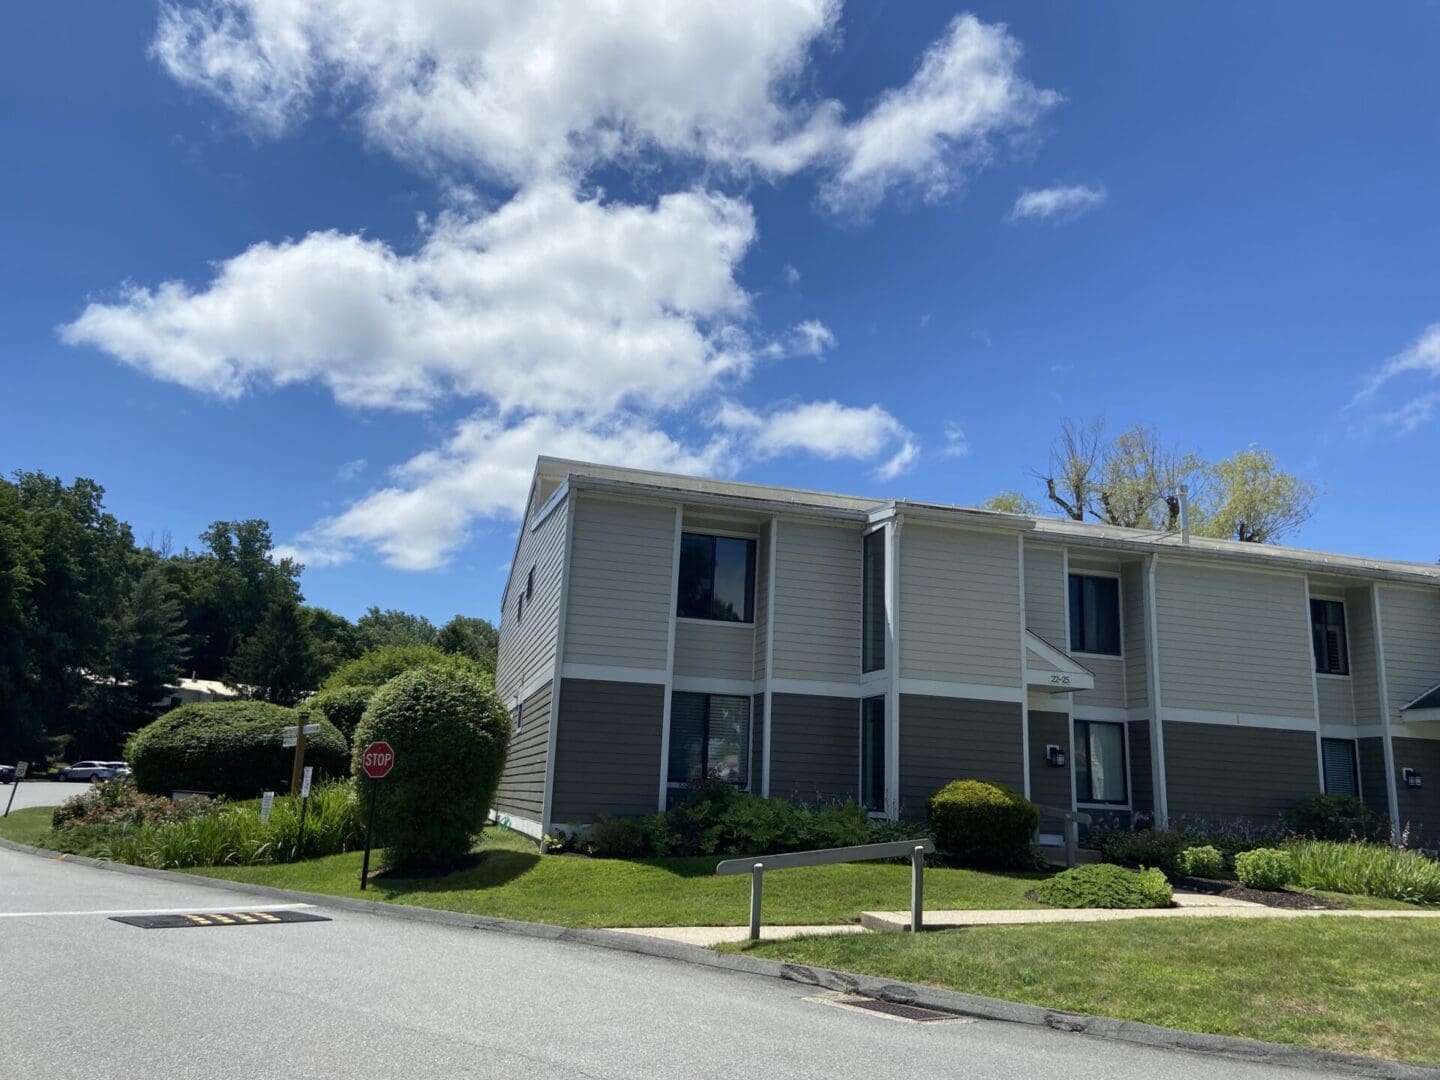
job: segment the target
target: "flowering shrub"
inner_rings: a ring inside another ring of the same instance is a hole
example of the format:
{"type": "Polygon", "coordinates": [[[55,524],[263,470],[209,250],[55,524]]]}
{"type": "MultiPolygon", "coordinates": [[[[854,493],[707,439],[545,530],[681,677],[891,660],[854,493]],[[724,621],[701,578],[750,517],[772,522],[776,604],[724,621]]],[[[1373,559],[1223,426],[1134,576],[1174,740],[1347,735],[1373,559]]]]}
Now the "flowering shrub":
{"type": "Polygon", "coordinates": [[[177,804],[165,797],[140,793],[130,780],[118,779],[101,783],[57,806],[52,814],[52,828],[62,830],[88,825],[119,824],[144,825],[184,820],[209,812],[216,800],[200,797],[187,799],[177,804]]]}

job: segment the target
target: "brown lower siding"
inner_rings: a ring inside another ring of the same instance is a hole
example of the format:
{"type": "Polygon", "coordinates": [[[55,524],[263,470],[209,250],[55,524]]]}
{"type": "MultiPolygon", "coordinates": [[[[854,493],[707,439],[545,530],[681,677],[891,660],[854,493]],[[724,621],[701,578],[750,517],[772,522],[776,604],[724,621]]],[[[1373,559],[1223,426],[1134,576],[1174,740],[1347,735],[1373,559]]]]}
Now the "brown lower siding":
{"type": "Polygon", "coordinates": [[[1031,800],[1037,804],[1064,810],[1070,809],[1072,804],[1069,722],[1067,713],[1033,710],[1029,711],[1029,759],[1031,800]],[[1055,767],[1048,764],[1047,745],[1058,745],[1066,757],[1066,767],[1055,767]]]}
{"type": "Polygon", "coordinates": [[[589,823],[603,816],[636,816],[655,809],[658,802],[664,693],[663,685],[567,679],[562,681],[553,783],[552,820],[565,824],[589,823]]]}
{"type": "Polygon", "coordinates": [[[1293,807],[1296,802],[1320,791],[1316,735],[1312,732],[1256,727],[1167,721],[1164,727],[1165,765],[1169,816],[1214,819],[1244,818],[1259,822],[1273,820],[1293,807]]]}
{"type": "Polygon", "coordinates": [[[542,818],[552,691],[552,683],[547,683],[520,705],[518,726],[513,723],[505,767],[494,801],[496,809],[502,814],[521,816],[540,823],[542,818]]]}
{"type": "Polygon", "coordinates": [[[1409,846],[1431,849],[1440,848],[1440,741],[1392,737],[1400,824],[1410,828],[1409,846]],[[1421,773],[1423,786],[1417,789],[1404,786],[1403,772],[1407,767],[1421,773]]]}
{"type": "Polygon", "coordinates": [[[1369,810],[1383,821],[1389,821],[1391,815],[1384,755],[1384,740],[1378,737],[1357,739],[1359,778],[1363,801],[1369,810]]]}
{"type": "Polygon", "coordinates": [[[1021,704],[901,694],[899,723],[900,813],[908,818],[924,816],[926,798],[951,780],[967,778],[983,779],[1004,784],[1018,791],[1023,790],[1022,713],[1021,704]]]}
{"type": "Polygon", "coordinates": [[[764,761],[764,705],[765,699],[763,694],[755,694],[752,699],[751,720],[751,755],[748,776],[748,789],[752,792],[758,794],[762,792],[764,761]]]}
{"type": "Polygon", "coordinates": [[[859,757],[859,704],[857,699],[776,693],[772,695],[770,795],[804,803],[830,803],[858,799],[859,757]]]}
{"type": "Polygon", "coordinates": [[[1152,770],[1150,720],[1130,721],[1127,725],[1131,806],[1134,813],[1154,817],[1154,788],[1152,770]]]}

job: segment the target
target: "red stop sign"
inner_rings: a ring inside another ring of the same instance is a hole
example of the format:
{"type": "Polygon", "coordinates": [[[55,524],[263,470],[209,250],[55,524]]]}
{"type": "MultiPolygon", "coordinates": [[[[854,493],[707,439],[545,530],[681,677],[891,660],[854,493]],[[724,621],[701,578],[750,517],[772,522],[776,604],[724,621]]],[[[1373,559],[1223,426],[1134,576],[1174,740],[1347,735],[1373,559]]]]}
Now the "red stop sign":
{"type": "Polygon", "coordinates": [[[386,776],[393,768],[395,756],[392,747],[386,741],[377,741],[368,745],[362,754],[361,767],[365,774],[372,779],[377,780],[386,776]]]}

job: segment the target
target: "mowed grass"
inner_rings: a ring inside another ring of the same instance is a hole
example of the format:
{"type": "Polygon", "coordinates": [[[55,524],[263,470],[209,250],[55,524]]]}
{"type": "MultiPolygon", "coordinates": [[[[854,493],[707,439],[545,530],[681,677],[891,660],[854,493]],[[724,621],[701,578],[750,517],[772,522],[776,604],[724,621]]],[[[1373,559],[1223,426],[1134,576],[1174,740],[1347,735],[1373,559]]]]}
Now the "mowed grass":
{"type": "Polygon", "coordinates": [[[723,948],[797,963],[926,984],[1062,1010],[1127,1019],[1170,1027],[1422,1062],[1440,1062],[1440,920],[1311,917],[1297,920],[1180,919],[985,927],[911,935],[901,933],[804,938],[723,948]]]}
{"type": "MultiPolygon", "coordinates": [[[[15,842],[35,846],[44,846],[43,842],[51,830],[53,807],[33,807],[11,811],[7,817],[0,818],[0,837],[15,842]]],[[[8,790],[1,789],[0,799],[8,799],[8,790]]]]}
{"type": "MultiPolygon", "coordinates": [[[[358,888],[361,853],[355,852],[297,863],[250,867],[197,868],[190,873],[285,888],[576,927],[743,925],[748,920],[749,877],[716,877],[714,857],[625,861],[537,855],[533,842],[515,832],[488,828],[477,848],[474,865],[440,877],[373,879],[363,895],[358,888]]],[[[909,904],[910,866],[864,863],[777,871],[765,875],[763,913],[766,924],[828,924],[858,921],[861,911],[903,909],[909,904]]],[[[931,908],[1031,908],[1039,906],[1023,896],[1041,875],[999,874],[936,868],[925,872],[926,903],[931,908]]]]}

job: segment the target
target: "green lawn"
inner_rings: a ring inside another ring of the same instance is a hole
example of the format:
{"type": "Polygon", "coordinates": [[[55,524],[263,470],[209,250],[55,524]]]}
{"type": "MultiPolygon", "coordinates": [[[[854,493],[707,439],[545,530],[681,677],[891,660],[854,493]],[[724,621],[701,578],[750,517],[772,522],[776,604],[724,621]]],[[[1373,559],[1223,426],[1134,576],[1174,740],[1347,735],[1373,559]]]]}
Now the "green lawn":
{"type": "Polygon", "coordinates": [[[1440,921],[1316,918],[1301,920],[1141,920],[1107,923],[985,927],[921,934],[883,934],[801,938],[725,948],[803,964],[946,987],[980,995],[1203,1032],[1234,1035],[1414,1061],[1440,1062],[1440,921]]]}
{"type": "MultiPolygon", "coordinates": [[[[477,849],[481,856],[476,865],[440,878],[372,881],[364,896],[378,900],[576,927],[742,925],[748,917],[749,880],[745,877],[715,877],[716,857],[628,861],[537,855],[533,843],[518,834],[491,828],[477,849]]],[[[896,910],[909,906],[909,865],[865,863],[780,871],[766,875],[763,912],[767,924],[823,924],[856,921],[863,910],[896,910]]],[[[956,869],[929,869],[925,874],[926,904],[934,908],[1014,908],[1039,906],[1024,897],[1037,875],[992,874],[956,869]]],[[[192,871],[206,876],[358,898],[359,852],[298,863],[253,867],[207,868],[192,871]]]]}
{"type": "MultiPolygon", "coordinates": [[[[12,811],[8,816],[0,819],[0,837],[16,842],[36,846],[44,846],[43,842],[50,831],[53,809],[49,807],[34,807],[12,811]]],[[[0,798],[9,797],[7,793],[0,798]]]]}

